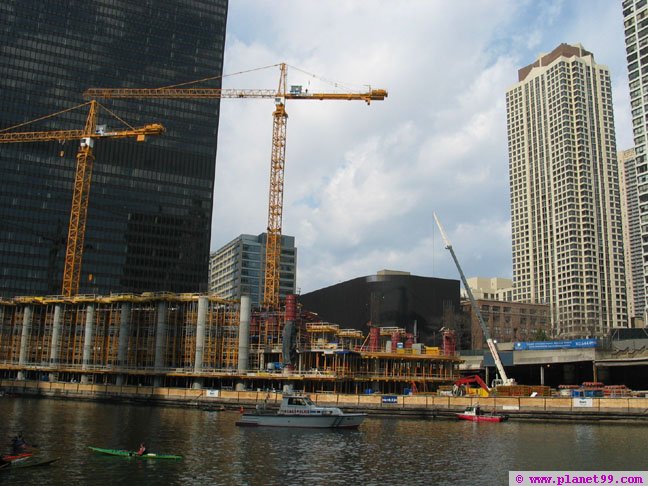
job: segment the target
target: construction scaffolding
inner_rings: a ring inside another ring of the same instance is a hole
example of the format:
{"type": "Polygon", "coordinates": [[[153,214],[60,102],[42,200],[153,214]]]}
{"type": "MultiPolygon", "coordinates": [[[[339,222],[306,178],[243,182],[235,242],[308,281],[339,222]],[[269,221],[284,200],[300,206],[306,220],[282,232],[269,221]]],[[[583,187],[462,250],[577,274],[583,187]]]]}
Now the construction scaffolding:
{"type": "Polygon", "coordinates": [[[21,297],[0,303],[0,368],[19,370],[19,375],[53,373],[81,374],[80,378],[93,382],[96,374],[148,374],[162,377],[170,371],[185,371],[199,374],[205,371],[228,371],[236,368],[238,356],[239,303],[212,296],[162,293],[149,293],[140,295],[85,296],[69,297],[21,297]]]}
{"type": "Polygon", "coordinates": [[[369,389],[389,393],[398,393],[410,388],[425,391],[458,379],[459,356],[414,342],[412,335],[399,328],[371,328],[368,338],[358,329],[340,329],[339,325],[319,320],[317,315],[303,311],[292,296],[283,309],[250,311],[248,299],[243,313],[242,302],[225,300],[213,295],[158,293],[74,296],[20,297],[0,302],[0,377],[35,380],[72,381],[121,385],[134,384],[138,385],[251,389],[271,389],[298,383],[304,390],[361,393],[369,389]],[[283,335],[289,322],[295,333],[283,335]],[[286,365],[286,351],[295,353],[286,365]],[[284,346],[286,338],[291,340],[291,346],[284,346]],[[249,333],[246,340],[238,332],[249,333]]]}

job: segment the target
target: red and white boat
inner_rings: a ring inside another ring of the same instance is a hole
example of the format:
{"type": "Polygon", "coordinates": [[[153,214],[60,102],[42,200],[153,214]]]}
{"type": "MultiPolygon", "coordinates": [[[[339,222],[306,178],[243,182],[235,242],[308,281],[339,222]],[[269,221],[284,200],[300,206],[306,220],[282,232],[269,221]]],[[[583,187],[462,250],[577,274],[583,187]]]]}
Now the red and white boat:
{"type": "Polygon", "coordinates": [[[466,408],[464,412],[456,413],[458,419],[479,422],[502,422],[508,420],[508,415],[499,414],[493,413],[495,412],[486,413],[478,406],[470,406],[466,408]]]}

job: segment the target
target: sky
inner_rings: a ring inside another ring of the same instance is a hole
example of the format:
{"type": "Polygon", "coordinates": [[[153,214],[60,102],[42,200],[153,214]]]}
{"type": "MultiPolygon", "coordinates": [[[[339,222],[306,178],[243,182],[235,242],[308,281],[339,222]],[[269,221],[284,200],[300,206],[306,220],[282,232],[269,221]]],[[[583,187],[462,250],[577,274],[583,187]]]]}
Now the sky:
{"type": "MultiPolygon", "coordinates": [[[[581,44],[611,72],[618,150],[632,148],[632,137],[621,0],[337,0],[230,0],[225,51],[223,88],[277,88],[280,68],[255,69],[284,62],[288,64],[288,85],[301,85],[312,91],[355,92],[386,88],[389,98],[366,105],[360,101],[287,101],[286,159],[282,234],[294,236],[298,250],[297,291],[305,293],[385,269],[405,271],[418,276],[459,279],[458,272],[434,222],[433,212],[440,218],[466,276],[512,278],[512,265],[505,94],[517,81],[517,71],[564,42],[581,44]]],[[[242,234],[260,234],[266,230],[274,100],[223,100],[221,104],[211,245],[213,251],[242,234]]]]}

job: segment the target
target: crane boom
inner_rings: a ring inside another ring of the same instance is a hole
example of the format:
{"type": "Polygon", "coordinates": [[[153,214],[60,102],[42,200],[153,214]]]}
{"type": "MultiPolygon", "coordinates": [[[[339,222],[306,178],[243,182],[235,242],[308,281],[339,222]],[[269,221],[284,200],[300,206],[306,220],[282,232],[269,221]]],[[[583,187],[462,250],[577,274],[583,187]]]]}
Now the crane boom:
{"type": "MultiPolygon", "coordinates": [[[[117,99],[227,99],[245,98],[260,99],[275,98],[278,94],[276,90],[264,89],[228,89],[206,88],[117,88],[113,89],[105,88],[89,88],[84,92],[84,96],[90,98],[117,99]]],[[[286,93],[281,95],[284,99],[291,100],[359,100],[364,101],[368,104],[372,101],[383,100],[388,96],[386,91],[381,89],[375,89],[362,93],[286,93]]]]}
{"type": "Polygon", "coordinates": [[[515,382],[508,378],[500,358],[496,343],[491,337],[489,330],[484,321],[480,310],[478,306],[465,276],[452,246],[435,212],[433,213],[435,221],[439,229],[446,248],[450,253],[460,275],[461,280],[468,295],[473,311],[477,317],[485,339],[494,361],[498,372],[504,384],[508,385],[515,382]]]}
{"type": "Polygon", "coordinates": [[[78,293],[85,235],[89,197],[94,161],[93,147],[94,139],[109,138],[134,138],[138,141],[144,141],[146,136],[162,134],[165,130],[161,124],[149,124],[142,127],[111,131],[97,131],[98,108],[96,100],[88,101],[89,111],[83,130],[63,130],[18,132],[6,131],[0,134],[0,143],[35,142],[77,140],[81,141],[77,154],[77,159],[69,224],[65,259],[63,272],[62,295],[68,297],[78,293]]]}
{"type": "Polygon", "coordinates": [[[156,88],[88,88],[83,95],[88,98],[121,99],[262,99],[271,98],[275,99],[275,110],[273,114],[273,127],[268,216],[263,302],[266,307],[277,308],[279,304],[281,239],[282,226],[284,179],[287,114],[285,107],[285,100],[333,100],[364,101],[369,104],[373,101],[383,100],[389,95],[385,89],[373,89],[360,93],[323,92],[311,93],[298,87],[286,92],[287,64],[281,63],[278,89],[233,89],[211,88],[190,88],[177,86],[156,88]]]}
{"type": "Polygon", "coordinates": [[[134,128],[130,130],[121,130],[109,132],[89,134],[82,130],[56,130],[50,131],[18,132],[0,133],[0,143],[37,142],[79,140],[85,138],[97,139],[106,138],[137,138],[144,137],[148,135],[158,135],[164,132],[164,127],[159,124],[150,124],[138,128],[134,128]]]}

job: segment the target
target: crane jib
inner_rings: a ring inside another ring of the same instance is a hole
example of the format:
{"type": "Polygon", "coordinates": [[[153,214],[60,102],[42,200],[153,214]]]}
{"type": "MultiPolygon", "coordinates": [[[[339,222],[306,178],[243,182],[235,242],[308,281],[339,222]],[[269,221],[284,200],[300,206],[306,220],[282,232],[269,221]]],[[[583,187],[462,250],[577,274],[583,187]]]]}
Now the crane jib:
{"type": "Polygon", "coordinates": [[[284,105],[285,100],[352,100],[363,101],[369,104],[373,101],[384,100],[388,95],[386,90],[368,88],[367,92],[353,93],[334,92],[328,93],[310,93],[299,86],[291,86],[287,93],[287,64],[279,64],[281,72],[277,89],[188,88],[200,82],[215,81],[216,77],[203,79],[168,87],[156,88],[90,88],[83,93],[86,98],[123,99],[253,99],[266,98],[275,100],[276,109],[273,115],[273,134],[268,215],[268,230],[266,244],[266,254],[263,302],[269,308],[277,308],[279,304],[279,274],[281,250],[281,239],[286,133],[286,122],[287,116],[284,105]]]}
{"type": "Polygon", "coordinates": [[[306,92],[296,93],[279,93],[275,90],[263,89],[230,89],[208,88],[155,88],[151,89],[141,88],[118,88],[114,89],[90,88],[84,92],[84,96],[88,98],[117,99],[151,99],[160,98],[171,99],[176,98],[189,99],[193,98],[198,99],[202,98],[213,99],[230,98],[234,99],[249,98],[253,99],[266,98],[271,99],[278,96],[293,100],[352,100],[371,101],[384,100],[388,95],[386,90],[378,89],[363,93],[310,93],[306,92]]]}

